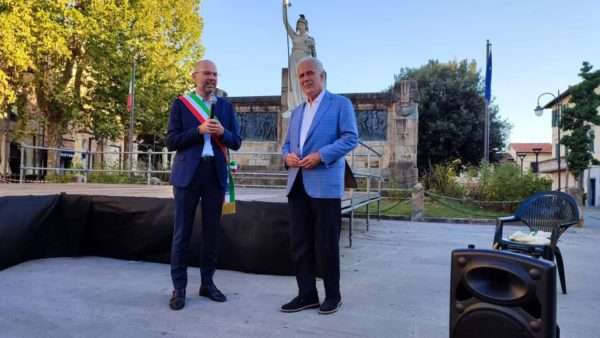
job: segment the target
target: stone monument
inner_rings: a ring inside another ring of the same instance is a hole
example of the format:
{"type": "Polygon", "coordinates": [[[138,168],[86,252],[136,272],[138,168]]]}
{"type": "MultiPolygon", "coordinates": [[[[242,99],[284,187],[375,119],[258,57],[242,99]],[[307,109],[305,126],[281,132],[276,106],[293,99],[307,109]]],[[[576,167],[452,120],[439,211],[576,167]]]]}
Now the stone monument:
{"type": "Polygon", "coordinates": [[[292,42],[292,50],[288,57],[288,84],[287,102],[288,110],[291,110],[303,102],[304,98],[301,88],[296,76],[296,69],[298,61],[305,57],[311,56],[316,57],[315,40],[310,36],[308,34],[309,29],[307,20],[302,13],[296,23],[296,29],[294,30],[289,23],[287,9],[292,4],[287,0],[283,0],[283,22],[288,36],[292,42]]]}

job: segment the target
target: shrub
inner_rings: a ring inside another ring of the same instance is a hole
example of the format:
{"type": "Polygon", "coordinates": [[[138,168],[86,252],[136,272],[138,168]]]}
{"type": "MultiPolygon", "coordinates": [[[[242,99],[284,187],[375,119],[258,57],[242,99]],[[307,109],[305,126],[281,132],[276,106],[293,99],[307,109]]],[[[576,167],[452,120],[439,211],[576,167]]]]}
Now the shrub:
{"type": "Polygon", "coordinates": [[[48,183],[70,183],[75,182],[76,178],[76,174],[71,172],[65,173],[61,175],[59,174],[48,172],[45,177],[44,180],[48,183]]]}
{"type": "Polygon", "coordinates": [[[463,185],[459,184],[457,181],[457,175],[456,164],[454,163],[447,165],[435,165],[431,171],[424,177],[423,181],[425,189],[433,191],[447,196],[456,197],[464,197],[466,191],[463,185]]]}
{"type": "MultiPolygon", "coordinates": [[[[468,197],[469,199],[481,201],[505,201],[518,202],[537,192],[551,190],[552,179],[541,176],[537,176],[530,172],[521,174],[520,168],[514,164],[508,163],[496,166],[490,165],[484,165],[479,168],[475,167],[467,168],[464,177],[458,177],[458,171],[460,167],[455,161],[447,165],[435,165],[431,172],[422,179],[426,189],[442,195],[460,198],[468,197]]],[[[508,203],[512,206],[516,203],[508,203]]]]}
{"type": "Polygon", "coordinates": [[[552,180],[548,178],[534,175],[530,172],[521,174],[520,168],[513,164],[507,163],[496,166],[485,165],[480,170],[480,179],[475,191],[471,192],[471,196],[476,199],[488,201],[520,201],[537,192],[551,190],[552,180]]]}

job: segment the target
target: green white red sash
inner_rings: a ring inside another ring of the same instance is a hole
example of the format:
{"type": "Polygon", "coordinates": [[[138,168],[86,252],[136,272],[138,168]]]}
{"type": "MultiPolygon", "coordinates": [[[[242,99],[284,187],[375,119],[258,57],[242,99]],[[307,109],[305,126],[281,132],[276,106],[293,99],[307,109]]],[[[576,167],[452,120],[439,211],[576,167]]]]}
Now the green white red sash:
{"type": "MultiPolygon", "coordinates": [[[[215,143],[223,153],[225,160],[225,162],[229,164],[227,167],[227,188],[225,194],[225,198],[223,206],[223,214],[231,214],[235,213],[235,187],[232,172],[232,167],[238,167],[235,161],[229,162],[229,149],[218,139],[216,135],[211,135],[211,141],[215,143]]],[[[211,112],[210,108],[203,101],[195,92],[190,92],[189,94],[180,96],[178,97],[182,102],[201,124],[208,120],[211,112]]],[[[216,116],[213,118],[217,119],[216,116]]]]}

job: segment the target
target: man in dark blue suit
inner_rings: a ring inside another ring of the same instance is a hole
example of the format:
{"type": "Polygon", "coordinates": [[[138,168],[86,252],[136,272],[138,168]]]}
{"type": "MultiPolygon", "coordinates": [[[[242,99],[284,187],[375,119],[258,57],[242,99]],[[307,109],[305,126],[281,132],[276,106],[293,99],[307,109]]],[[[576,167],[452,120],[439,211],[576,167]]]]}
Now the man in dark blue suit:
{"type": "Polygon", "coordinates": [[[201,285],[199,294],[218,302],[226,302],[226,297],[215,285],[213,279],[217,261],[217,233],[220,223],[228,176],[228,167],[227,148],[237,150],[241,145],[239,125],[235,117],[233,106],[222,98],[215,95],[217,83],[217,67],[212,61],[202,60],[197,63],[192,74],[196,87],[192,93],[178,97],[173,103],[169,118],[167,144],[170,151],[177,151],[172,167],[171,182],[173,186],[175,205],[175,221],[171,252],[171,272],[174,288],[169,304],[171,309],[178,310],[184,307],[187,282],[187,251],[193,227],[196,210],[199,200],[201,204],[202,233],[201,268],[201,285]]]}

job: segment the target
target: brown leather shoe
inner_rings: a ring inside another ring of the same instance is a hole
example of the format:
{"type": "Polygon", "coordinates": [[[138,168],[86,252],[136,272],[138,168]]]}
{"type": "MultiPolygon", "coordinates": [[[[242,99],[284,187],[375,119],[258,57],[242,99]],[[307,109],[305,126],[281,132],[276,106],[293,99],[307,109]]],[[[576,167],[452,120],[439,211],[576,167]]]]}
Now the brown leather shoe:
{"type": "Polygon", "coordinates": [[[178,310],[182,309],[185,305],[185,290],[173,290],[172,296],[169,302],[169,305],[172,310],[178,310]]]}

